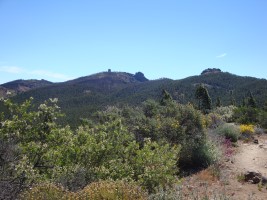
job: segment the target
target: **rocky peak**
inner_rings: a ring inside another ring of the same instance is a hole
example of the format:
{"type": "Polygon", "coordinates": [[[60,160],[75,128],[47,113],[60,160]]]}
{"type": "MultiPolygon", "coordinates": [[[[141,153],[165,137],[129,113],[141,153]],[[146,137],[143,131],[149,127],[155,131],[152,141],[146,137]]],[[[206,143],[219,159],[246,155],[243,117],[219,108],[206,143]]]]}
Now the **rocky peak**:
{"type": "Polygon", "coordinates": [[[209,68],[204,70],[203,70],[201,74],[202,75],[207,74],[211,74],[223,72],[218,68],[209,68]]]}

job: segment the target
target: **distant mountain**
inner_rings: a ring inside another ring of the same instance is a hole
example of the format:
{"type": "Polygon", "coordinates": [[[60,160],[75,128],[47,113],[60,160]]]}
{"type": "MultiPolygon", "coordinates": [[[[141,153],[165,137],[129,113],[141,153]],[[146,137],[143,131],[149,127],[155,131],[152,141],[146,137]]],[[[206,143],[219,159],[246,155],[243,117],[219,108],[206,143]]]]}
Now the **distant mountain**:
{"type": "Polygon", "coordinates": [[[149,81],[144,75],[143,73],[139,72],[135,73],[137,74],[132,74],[124,72],[113,72],[109,71],[107,72],[103,72],[79,78],[63,83],[63,85],[78,85],[88,87],[94,90],[98,90],[102,92],[108,92],[119,89],[123,88],[129,84],[138,83],[149,81]]]}
{"type": "Polygon", "coordinates": [[[243,77],[223,72],[209,73],[202,73],[202,75],[194,76],[179,80],[161,79],[149,81],[141,72],[134,74],[123,72],[113,72],[109,71],[83,77],[66,82],[50,84],[40,88],[36,88],[22,93],[12,98],[16,101],[20,102],[30,97],[34,97],[34,102],[38,104],[50,98],[59,98],[59,105],[66,114],[66,119],[69,124],[75,125],[79,122],[80,118],[86,118],[91,116],[93,112],[106,108],[107,106],[138,105],[148,99],[160,100],[163,89],[167,90],[173,97],[177,101],[184,104],[189,102],[196,103],[195,98],[195,92],[196,88],[199,84],[203,84],[208,90],[208,91],[214,103],[219,96],[223,105],[229,105],[233,97],[237,104],[241,104],[243,98],[247,97],[249,92],[252,92],[259,106],[263,105],[265,100],[267,100],[267,80],[250,77],[243,77]]]}
{"type": "Polygon", "coordinates": [[[207,68],[209,69],[204,69],[206,70],[202,71],[201,75],[213,73],[218,73],[222,72],[220,69],[216,68],[207,68]]]}
{"type": "Polygon", "coordinates": [[[38,88],[50,85],[54,84],[53,83],[45,80],[34,80],[36,79],[29,80],[25,80],[19,79],[21,80],[17,80],[2,84],[1,86],[0,84],[0,97],[8,97],[16,95],[20,93],[28,91],[32,89],[38,88]]]}

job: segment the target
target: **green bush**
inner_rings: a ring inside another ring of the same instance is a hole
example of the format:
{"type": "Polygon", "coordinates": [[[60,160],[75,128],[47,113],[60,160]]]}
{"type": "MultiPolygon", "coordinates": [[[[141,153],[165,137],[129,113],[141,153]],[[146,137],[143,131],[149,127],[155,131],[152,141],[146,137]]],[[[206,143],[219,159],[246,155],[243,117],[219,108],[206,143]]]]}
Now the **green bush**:
{"type": "MultiPolygon", "coordinates": [[[[168,101],[168,103],[161,104],[155,101],[149,100],[142,105],[142,109],[138,109],[132,110],[127,107],[122,109],[121,114],[122,112],[121,120],[128,131],[132,131],[140,144],[144,143],[144,138],[151,138],[152,141],[160,142],[161,141],[166,141],[172,145],[181,145],[181,150],[179,162],[179,167],[198,167],[210,162],[210,161],[202,162],[205,156],[203,157],[204,154],[198,155],[197,154],[204,144],[205,147],[207,138],[205,126],[205,118],[201,112],[197,110],[190,104],[186,105],[179,104],[173,101],[168,101]],[[134,115],[129,115],[129,113],[134,113],[134,115]]],[[[104,115],[112,115],[107,112],[103,112],[104,115]]]]}
{"type": "Polygon", "coordinates": [[[237,122],[241,124],[258,124],[259,122],[258,117],[259,113],[259,109],[251,107],[242,107],[234,109],[234,111],[233,118],[235,122],[237,122]]]}
{"type": "Polygon", "coordinates": [[[138,183],[142,186],[146,188],[150,193],[154,192],[155,188],[160,186],[164,188],[175,183],[177,179],[175,175],[178,173],[178,169],[176,165],[178,159],[178,155],[180,151],[180,147],[176,146],[170,147],[170,144],[160,144],[153,142],[149,139],[145,139],[144,147],[136,151],[136,154],[133,158],[134,163],[133,163],[135,174],[135,178],[138,183]]]}
{"type": "MultiPolygon", "coordinates": [[[[76,191],[91,183],[101,180],[124,180],[130,182],[136,182],[150,193],[155,191],[157,187],[165,188],[177,182],[179,167],[202,167],[212,163],[216,160],[215,151],[208,141],[205,128],[204,117],[201,112],[194,109],[192,105],[182,105],[169,100],[162,105],[155,102],[144,104],[145,110],[139,108],[135,109],[131,108],[123,109],[110,106],[106,111],[98,112],[95,116],[95,122],[89,121],[74,131],[69,126],[61,127],[57,125],[56,120],[60,112],[55,100],[51,99],[34,110],[30,100],[18,105],[6,100],[6,104],[10,112],[9,117],[1,116],[0,143],[5,144],[10,151],[6,153],[5,148],[0,148],[1,154],[5,156],[0,173],[0,186],[7,181],[17,180],[15,185],[21,184],[17,191],[41,182],[53,182],[61,185],[71,191],[76,191]],[[12,160],[12,162],[5,161],[12,160]]],[[[48,193],[57,191],[55,195],[61,195],[60,189],[56,187],[40,186],[40,188],[45,187],[48,193]]]]}
{"type": "Polygon", "coordinates": [[[230,139],[232,143],[233,142],[237,142],[237,141],[240,136],[240,131],[239,127],[233,124],[228,124],[226,123],[220,126],[216,129],[215,128],[215,133],[219,134],[219,135],[223,136],[227,139],[230,139]]]}
{"type": "Polygon", "coordinates": [[[199,147],[194,153],[195,160],[196,164],[202,163],[202,164],[198,166],[202,167],[208,167],[208,166],[213,164],[217,162],[221,157],[221,152],[219,148],[212,140],[208,139],[204,141],[202,145],[199,146],[199,147]]]}
{"type": "Polygon", "coordinates": [[[210,114],[206,115],[206,127],[211,128],[211,129],[216,128],[220,125],[224,123],[222,117],[219,115],[215,113],[208,113],[210,114]]]}
{"type": "Polygon", "coordinates": [[[50,99],[36,108],[32,104],[32,98],[20,104],[15,104],[8,100],[4,102],[7,109],[6,115],[1,117],[0,136],[0,142],[6,145],[6,149],[0,148],[1,161],[0,176],[0,198],[7,191],[11,191],[9,195],[17,195],[16,191],[20,191],[24,188],[29,186],[33,183],[37,183],[50,178],[53,172],[53,167],[61,165],[63,153],[71,140],[71,132],[68,127],[64,128],[59,127],[56,122],[57,118],[61,116],[59,108],[56,104],[57,99],[50,99]],[[1,185],[8,185],[7,189],[3,189],[1,185]]]}
{"type": "Polygon", "coordinates": [[[235,106],[229,105],[231,106],[216,107],[215,110],[214,108],[212,112],[219,115],[223,121],[228,122],[232,122],[233,120],[234,111],[236,108],[235,106]]]}
{"type": "Polygon", "coordinates": [[[148,190],[153,191],[155,187],[160,186],[164,187],[175,182],[178,171],[177,162],[180,149],[179,145],[172,145],[158,141],[145,140],[141,143],[137,142],[135,136],[131,132],[129,127],[123,125],[123,119],[120,118],[121,113],[120,109],[111,108],[99,118],[102,123],[90,123],[90,125],[83,125],[74,131],[67,127],[62,128],[58,126],[55,120],[60,113],[55,101],[51,100],[40,105],[35,112],[32,108],[31,101],[26,101],[22,105],[14,104],[9,101],[5,101],[10,110],[9,119],[1,115],[0,143],[6,144],[10,152],[5,152],[5,148],[0,148],[0,153],[4,155],[3,166],[0,170],[0,196],[4,195],[1,188],[5,187],[5,182],[11,182],[15,179],[14,184],[7,187],[13,187],[20,186],[17,188],[12,188],[11,191],[19,191],[25,187],[45,181],[59,183],[71,191],[75,191],[92,182],[103,180],[120,180],[135,181],[148,190]],[[9,155],[13,162],[9,162],[9,155]]]}
{"type": "Polygon", "coordinates": [[[68,154],[68,160],[69,164],[64,166],[54,173],[54,180],[62,184],[69,189],[76,190],[74,185],[84,184],[100,180],[122,180],[135,181],[148,190],[152,192],[154,187],[159,186],[165,187],[165,185],[172,184],[176,179],[175,175],[179,172],[176,163],[178,159],[178,155],[180,150],[179,146],[172,146],[166,143],[161,145],[148,139],[144,141],[142,145],[136,142],[133,134],[129,133],[126,128],[122,124],[120,120],[117,120],[112,122],[107,122],[104,124],[97,125],[93,128],[86,126],[78,129],[72,139],[72,146],[66,147],[68,154]],[[78,166],[76,168],[71,166],[78,166]]]}

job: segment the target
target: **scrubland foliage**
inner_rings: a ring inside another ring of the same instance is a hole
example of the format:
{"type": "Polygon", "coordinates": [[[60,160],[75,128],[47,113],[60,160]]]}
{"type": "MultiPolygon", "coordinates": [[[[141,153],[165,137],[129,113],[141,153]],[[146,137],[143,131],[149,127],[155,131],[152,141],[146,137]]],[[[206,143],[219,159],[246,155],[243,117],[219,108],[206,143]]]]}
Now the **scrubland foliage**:
{"type": "Polygon", "coordinates": [[[124,124],[126,120],[116,114],[112,117],[112,111],[107,111],[103,116],[102,120],[91,125],[83,125],[76,130],[72,130],[67,126],[62,128],[56,123],[57,117],[61,115],[55,100],[51,99],[34,110],[30,100],[27,101],[20,105],[14,104],[8,100],[5,102],[10,112],[5,116],[1,117],[0,139],[1,143],[1,171],[0,175],[1,197],[6,199],[13,198],[23,190],[33,184],[41,183],[45,181],[50,181],[62,185],[67,189],[74,191],[81,189],[90,183],[102,180],[124,180],[130,182],[135,182],[149,192],[153,192],[155,187],[165,187],[172,184],[177,181],[179,153],[181,148],[180,144],[169,144],[166,140],[159,141],[143,137],[141,141],[136,140],[135,134],[131,132],[131,128],[124,124]]]}
{"type": "Polygon", "coordinates": [[[141,187],[136,184],[123,181],[101,181],[95,182],[90,184],[81,190],[74,192],[67,191],[63,187],[52,184],[43,184],[37,185],[27,191],[23,192],[19,197],[23,200],[27,200],[31,199],[38,200],[60,200],[67,199],[82,200],[86,199],[95,200],[101,200],[105,199],[112,200],[119,200],[130,199],[143,200],[148,199],[148,195],[141,187]]]}
{"type": "Polygon", "coordinates": [[[47,183],[45,184],[37,185],[24,192],[19,195],[19,198],[23,200],[32,200],[30,199],[39,200],[48,200],[46,199],[53,200],[57,200],[64,199],[62,198],[68,193],[63,187],[54,185],[55,184],[47,183]]]}
{"type": "Polygon", "coordinates": [[[30,99],[19,105],[8,100],[4,103],[10,111],[1,116],[0,133],[0,142],[4,145],[0,147],[1,162],[0,185],[1,189],[0,198],[10,199],[15,198],[20,194],[22,199],[44,199],[48,197],[52,199],[72,198],[77,199],[87,198],[92,199],[105,199],[107,194],[108,199],[145,199],[148,194],[155,193],[160,187],[164,190],[171,187],[179,181],[178,177],[181,170],[201,168],[214,164],[218,161],[220,153],[215,143],[208,137],[206,129],[210,127],[220,134],[233,141],[237,140],[240,130],[233,125],[229,126],[224,124],[226,111],[221,114],[213,112],[205,116],[190,104],[184,105],[175,102],[164,92],[166,98],[159,102],[148,100],[138,107],[108,107],[103,111],[96,112],[93,118],[83,121],[82,125],[76,129],[72,129],[68,126],[60,126],[57,122],[58,117],[62,116],[60,109],[56,104],[56,100],[50,99],[34,109],[30,99]]]}
{"type": "Polygon", "coordinates": [[[249,124],[258,125],[263,128],[267,129],[267,111],[264,109],[257,108],[253,107],[239,107],[234,110],[233,118],[235,122],[242,124],[249,124]]]}
{"type": "Polygon", "coordinates": [[[229,106],[223,106],[217,107],[214,109],[213,109],[212,113],[213,113],[220,116],[221,119],[225,122],[231,122],[233,121],[233,117],[234,111],[236,108],[235,106],[231,105],[229,106]]]}
{"type": "Polygon", "coordinates": [[[223,136],[227,139],[228,139],[232,142],[237,142],[237,141],[240,136],[240,131],[239,126],[238,126],[234,124],[230,124],[224,123],[226,124],[223,124],[217,128],[215,129],[215,133],[217,133],[219,135],[223,136]]]}

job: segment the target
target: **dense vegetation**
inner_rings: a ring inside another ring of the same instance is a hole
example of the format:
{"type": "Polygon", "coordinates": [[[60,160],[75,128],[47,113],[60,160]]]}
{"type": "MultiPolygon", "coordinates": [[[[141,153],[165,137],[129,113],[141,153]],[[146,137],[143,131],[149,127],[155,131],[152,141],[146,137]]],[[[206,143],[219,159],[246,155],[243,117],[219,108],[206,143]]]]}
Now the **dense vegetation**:
{"type": "MultiPolygon", "coordinates": [[[[182,176],[218,163],[220,158],[226,154],[220,144],[235,142],[242,137],[248,141],[254,132],[263,133],[267,126],[267,112],[266,105],[251,92],[244,96],[241,103],[237,103],[233,90],[228,94],[229,106],[223,106],[223,101],[218,96],[216,104],[212,103],[212,94],[215,90],[206,83],[218,75],[218,79],[226,74],[220,72],[189,78],[191,81],[195,79],[194,85],[188,86],[195,89],[189,101],[183,100],[172,94],[179,90],[174,81],[164,79],[153,82],[142,79],[142,73],[134,75],[145,82],[138,81],[131,75],[115,73],[111,81],[108,75],[113,72],[108,72],[94,77],[84,77],[69,83],[67,91],[64,84],[53,85],[42,89],[43,93],[38,89],[24,94],[23,98],[30,94],[48,95],[50,90],[51,97],[55,97],[53,92],[57,91],[61,95],[68,97],[68,92],[73,92],[73,101],[78,104],[70,108],[73,104],[62,105],[69,113],[72,109],[73,114],[68,113],[64,115],[58,105],[57,99],[50,99],[38,104],[41,98],[36,101],[32,98],[17,103],[10,99],[3,100],[1,105],[0,126],[0,199],[12,199],[16,198],[27,199],[64,199],[68,198],[115,199],[152,199],[156,196],[158,191],[169,191],[179,183],[182,176]],[[82,116],[81,109],[86,112],[85,105],[80,105],[82,98],[78,94],[88,88],[88,81],[95,84],[89,84],[91,90],[86,90],[84,99],[90,110],[95,112],[82,116]],[[80,119],[75,124],[61,123],[67,117],[74,120],[80,119]],[[100,86],[95,83],[95,78],[103,81],[104,86],[100,86]],[[160,87],[161,91],[157,96],[153,96],[160,87]],[[113,104],[112,96],[120,103],[113,104]],[[205,77],[205,83],[196,81],[205,77]],[[106,95],[101,93],[101,88],[105,88],[106,95]],[[176,88],[170,92],[164,88],[176,88]],[[150,95],[155,98],[146,100],[150,95]],[[133,91],[137,93],[131,95],[133,91]]],[[[70,101],[66,98],[60,102],[70,101]]],[[[19,95],[16,100],[23,96],[19,95]]]]}
{"type": "MultiPolygon", "coordinates": [[[[267,98],[267,80],[248,77],[244,77],[238,76],[228,73],[221,72],[217,69],[216,73],[211,73],[211,69],[199,76],[194,76],[179,80],[163,79],[148,81],[142,73],[131,74],[120,72],[105,72],[85,77],[62,83],[58,83],[48,86],[39,88],[17,95],[13,100],[21,103],[30,97],[34,97],[34,104],[40,104],[47,99],[52,98],[59,98],[58,104],[66,115],[63,121],[68,124],[77,128],[80,123],[80,118],[90,118],[95,111],[106,109],[107,106],[115,106],[119,107],[126,104],[130,106],[136,106],[149,99],[154,99],[159,102],[161,95],[161,91],[164,89],[170,93],[174,100],[182,104],[186,104],[189,102],[197,107],[199,102],[195,97],[195,92],[198,86],[202,84],[208,90],[211,100],[211,106],[214,107],[218,104],[218,98],[221,106],[236,105],[236,106],[243,105],[244,98],[249,97],[250,91],[256,100],[257,107],[262,108],[267,98]]],[[[0,105],[1,110],[2,105],[0,105]]]]}
{"type": "Polygon", "coordinates": [[[19,105],[8,100],[4,102],[9,111],[1,117],[0,141],[1,145],[1,180],[0,184],[3,198],[12,195],[16,196],[22,190],[32,185],[45,182],[50,183],[60,184],[70,191],[76,191],[83,188],[87,185],[102,180],[121,180],[138,185],[151,194],[158,187],[166,188],[178,181],[179,168],[198,167],[204,167],[216,161],[215,150],[208,140],[205,130],[205,123],[204,116],[191,105],[182,105],[176,103],[166,94],[159,103],[152,100],[147,101],[140,107],[127,107],[120,109],[116,107],[110,107],[106,110],[97,112],[91,120],[84,120],[82,125],[73,131],[68,126],[62,127],[56,123],[57,118],[61,116],[56,101],[51,99],[40,105],[35,112],[32,108],[32,100],[28,100],[19,105]]]}
{"type": "MultiPolygon", "coordinates": [[[[217,163],[223,153],[216,142],[207,133],[207,128],[213,130],[214,134],[234,142],[242,136],[250,136],[255,130],[254,125],[242,125],[240,129],[236,125],[224,123],[233,120],[256,124],[266,128],[266,117],[260,124],[256,117],[253,121],[246,121],[250,114],[242,111],[252,110],[266,116],[267,111],[252,107],[249,103],[243,107],[238,108],[233,106],[225,107],[219,107],[213,110],[209,110],[209,114],[204,115],[190,104],[184,105],[175,102],[167,91],[163,89],[161,101],[148,100],[138,107],[109,107],[105,110],[96,112],[92,118],[83,120],[81,126],[74,130],[67,126],[62,126],[57,123],[58,118],[62,116],[56,99],[50,99],[33,110],[32,98],[19,105],[8,100],[3,101],[8,111],[1,114],[0,135],[0,154],[1,164],[0,178],[1,198],[12,199],[18,196],[25,199],[34,198],[49,195],[55,199],[79,196],[79,198],[92,197],[100,199],[107,195],[110,199],[123,198],[122,194],[134,199],[147,199],[149,195],[155,193],[160,188],[169,190],[174,185],[178,184],[181,173],[203,168],[217,163]],[[115,194],[107,192],[104,188],[115,188],[120,188],[120,192],[115,194]],[[34,186],[34,190],[26,190],[34,186]],[[237,114],[242,113],[242,117],[237,114]]],[[[202,112],[207,113],[207,109],[202,112]]]]}

